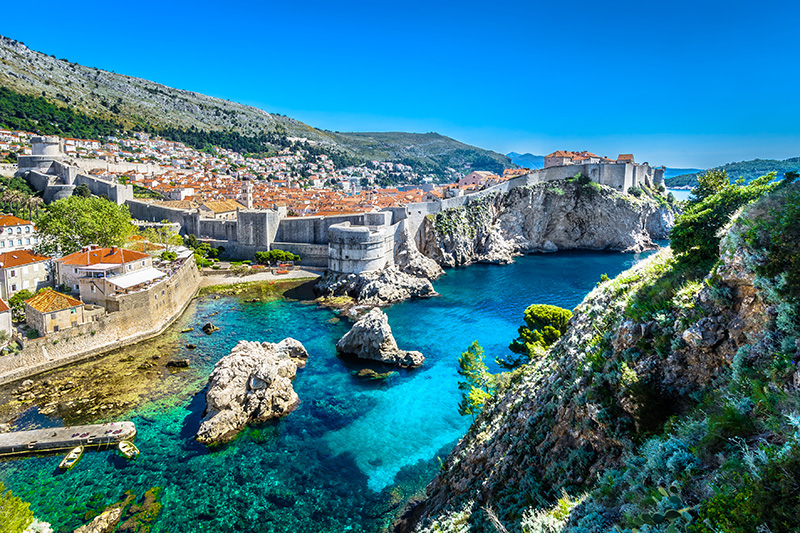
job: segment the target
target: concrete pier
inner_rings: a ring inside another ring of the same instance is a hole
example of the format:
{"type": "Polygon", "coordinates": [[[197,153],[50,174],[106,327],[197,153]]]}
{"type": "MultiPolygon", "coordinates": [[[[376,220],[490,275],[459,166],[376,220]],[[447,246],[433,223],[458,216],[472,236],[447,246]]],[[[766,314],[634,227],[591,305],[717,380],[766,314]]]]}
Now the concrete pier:
{"type": "Polygon", "coordinates": [[[109,447],[116,446],[120,441],[133,439],[136,434],[135,423],[128,421],[110,423],[78,426],[30,430],[0,434],[0,457],[29,454],[54,452],[65,452],[81,445],[88,447],[109,447]]]}

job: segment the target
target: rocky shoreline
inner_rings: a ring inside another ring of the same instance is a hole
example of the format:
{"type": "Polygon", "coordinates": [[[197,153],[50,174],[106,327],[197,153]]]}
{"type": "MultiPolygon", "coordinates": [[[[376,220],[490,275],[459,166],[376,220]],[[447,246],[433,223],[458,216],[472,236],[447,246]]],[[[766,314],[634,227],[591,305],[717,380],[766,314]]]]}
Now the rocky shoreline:
{"type": "Polygon", "coordinates": [[[350,356],[363,360],[376,361],[382,363],[396,365],[403,368],[415,368],[422,365],[425,358],[419,351],[400,350],[395,340],[388,322],[388,317],[381,309],[376,307],[359,319],[348,333],[339,340],[336,346],[338,352],[343,355],[350,356]]]}
{"type": "Polygon", "coordinates": [[[657,193],[644,193],[638,198],[595,183],[582,184],[577,181],[562,180],[524,187],[517,187],[507,192],[487,195],[458,208],[449,209],[427,217],[422,228],[422,253],[444,267],[462,266],[477,262],[508,263],[516,256],[532,252],[551,252],[574,249],[623,251],[634,253],[657,248],[652,239],[665,239],[674,221],[674,212],[667,204],[656,199],[657,193]]]}

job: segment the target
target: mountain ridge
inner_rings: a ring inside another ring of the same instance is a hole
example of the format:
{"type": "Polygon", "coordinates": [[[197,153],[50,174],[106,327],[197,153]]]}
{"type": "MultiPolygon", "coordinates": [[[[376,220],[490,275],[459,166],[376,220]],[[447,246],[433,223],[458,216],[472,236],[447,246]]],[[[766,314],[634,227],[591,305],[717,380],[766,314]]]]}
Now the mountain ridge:
{"type": "Polygon", "coordinates": [[[276,133],[292,138],[303,139],[345,152],[365,160],[376,159],[404,162],[413,167],[443,175],[452,164],[456,166],[455,170],[462,173],[475,169],[498,171],[513,167],[511,160],[504,155],[467,144],[440,134],[432,148],[428,134],[380,132],[367,133],[357,132],[350,133],[334,132],[315,128],[298,120],[251,106],[195,92],[171,87],[144,79],[85,66],[32,50],[15,40],[0,35],[0,85],[18,93],[42,98],[57,105],[72,108],[90,116],[115,121],[128,129],[144,124],[159,128],[173,128],[236,132],[245,135],[276,133]],[[478,168],[476,164],[487,164],[490,168],[478,168]]]}

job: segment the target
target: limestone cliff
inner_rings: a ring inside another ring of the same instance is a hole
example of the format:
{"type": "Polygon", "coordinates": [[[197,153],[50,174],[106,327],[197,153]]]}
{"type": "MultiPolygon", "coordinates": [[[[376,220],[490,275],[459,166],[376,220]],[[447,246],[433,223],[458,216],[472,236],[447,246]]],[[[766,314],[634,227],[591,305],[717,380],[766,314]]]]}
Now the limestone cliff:
{"type": "MultiPolygon", "coordinates": [[[[428,487],[426,498],[411,506],[394,531],[566,532],[643,531],[714,531],[797,531],[796,477],[800,471],[800,417],[797,410],[800,387],[800,304],[791,296],[787,271],[764,273],[777,238],[785,233],[770,233],[770,225],[791,205],[800,212],[800,186],[788,192],[766,197],[746,211],[722,242],[719,264],[709,272],[710,263],[690,263],[666,249],[610,281],[599,284],[576,309],[565,335],[543,356],[512,373],[444,463],[441,472],[428,487]],[[758,245],[757,239],[774,239],[770,245],[758,245]]],[[[798,233],[787,218],[783,227],[798,233]]]]}
{"type": "Polygon", "coordinates": [[[549,252],[566,249],[617,250],[635,252],[655,248],[652,239],[665,239],[674,220],[673,212],[657,194],[643,194],[638,198],[595,183],[581,183],[577,180],[561,180],[524,187],[516,187],[505,193],[497,193],[474,200],[463,207],[447,209],[438,214],[427,217],[422,230],[422,252],[444,266],[452,267],[480,261],[504,263],[511,261],[514,256],[529,252],[549,252]]]}

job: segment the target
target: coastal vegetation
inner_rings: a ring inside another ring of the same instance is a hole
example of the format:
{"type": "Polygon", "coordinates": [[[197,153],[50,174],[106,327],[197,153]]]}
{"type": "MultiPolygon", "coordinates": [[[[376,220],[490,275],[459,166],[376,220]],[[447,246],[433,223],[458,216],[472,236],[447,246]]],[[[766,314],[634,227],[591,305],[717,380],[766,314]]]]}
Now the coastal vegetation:
{"type": "Polygon", "coordinates": [[[518,329],[519,337],[510,344],[509,348],[516,356],[497,357],[496,362],[501,366],[512,369],[528,362],[533,358],[544,355],[547,349],[560,338],[566,330],[569,320],[572,316],[572,312],[557,306],[542,304],[533,304],[526,309],[524,313],[525,324],[518,329]]]}
{"type": "Polygon", "coordinates": [[[299,255],[277,249],[267,251],[257,252],[255,254],[256,261],[262,264],[274,263],[284,261],[293,261],[297,262],[302,259],[299,255]]]}
{"type": "Polygon", "coordinates": [[[6,490],[2,482],[0,482],[0,533],[22,533],[33,521],[33,514],[30,509],[30,505],[12,494],[11,490],[6,490]]]}
{"type": "Polygon", "coordinates": [[[400,531],[454,531],[467,526],[479,531],[505,530],[526,532],[665,531],[707,532],[794,531],[800,528],[796,480],[800,472],[800,406],[797,401],[800,319],[797,294],[797,221],[800,188],[791,175],[777,184],[769,174],[745,185],[731,183],[711,173],[676,223],[672,250],[664,250],[614,279],[603,279],[576,309],[563,335],[545,353],[519,368],[523,373],[518,383],[485,399],[476,421],[443,466],[416,513],[416,524],[400,531]]]}

